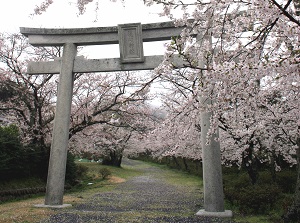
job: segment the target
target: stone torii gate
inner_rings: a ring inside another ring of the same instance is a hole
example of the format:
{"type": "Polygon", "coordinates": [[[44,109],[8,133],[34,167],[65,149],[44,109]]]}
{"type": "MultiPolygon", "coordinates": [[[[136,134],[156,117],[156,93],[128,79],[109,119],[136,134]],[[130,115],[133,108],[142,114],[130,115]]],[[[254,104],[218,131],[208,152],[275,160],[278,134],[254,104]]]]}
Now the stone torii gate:
{"type": "MultiPolygon", "coordinates": [[[[48,62],[32,62],[28,64],[27,73],[32,74],[60,74],[57,100],[53,131],[53,136],[51,145],[45,202],[41,207],[63,207],[68,205],[63,203],[66,164],[69,135],[70,114],[71,110],[73,87],[73,73],[107,72],[120,71],[145,70],[150,70],[156,68],[163,60],[163,56],[144,56],[143,49],[143,42],[169,40],[174,36],[179,36],[183,27],[175,27],[172,21],[164,23],[155,23],[142,25],[138,23],[125,24],[112,27],[79,28],[71,29],[51,29],[29,28],[21,27],[20,31],[23,35],[27,36],[31,45],[36,46],[63,46],[63,53],[62,57],[48,62]],[[120,54],[120,58],[104,59],[85,59],[82,57],[76,57],[77,51],[77,46],[98,45],[104,45],[106,44],[119,44],[120,54]]],[[[204,173],[204,181],[209,180],[204,187],[205,198],[204,205],[205,209],[198,212],[197,215],[210,215],[228,217],[232,216],[224,208],[223,189],[220,156],[220,148],[219,143],[211,143],[212,146],[206,146],[203,161],[206,167],[204,173]]],[[[177,57],[173,57],[173,63],[178,67],[183,67],[183,61],[177,57]]],[[[210,124],[206,122],[203,122],[203,129],[210,124]]]]}

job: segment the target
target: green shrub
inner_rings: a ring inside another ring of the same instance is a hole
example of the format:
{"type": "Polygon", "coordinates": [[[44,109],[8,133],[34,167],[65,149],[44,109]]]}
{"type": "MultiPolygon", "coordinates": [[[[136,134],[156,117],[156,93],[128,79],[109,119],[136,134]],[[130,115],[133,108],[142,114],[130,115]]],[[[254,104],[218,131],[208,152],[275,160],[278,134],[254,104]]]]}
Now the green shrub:
{"type": "Polygon", "coordinates": [[[255,185],[249,184],[245,187],[230,187],[224,189],[225,196],[228,200],[228,201],[234,205],[237,205],[240,211],[245,214],[262,214],[266,213],[271,210],[274,205],[279,199],[282,192],[278,185],[274,184],[257,184],[255,185]]]}
{"type": "Polygon", "coordinates": [[[68,152],[67,158],[66,171],[66,183],[71,185],[75,185],[77,181],[76,181],[78,177],[77,174],[78,167],[75,162],[75,156],[68,152]]]}
{"type": "Polygon", "coordinates": [[[300,221],[300,207],[297,205],[294,205],[290,206],[287,212],[284,217],[284,222],[287,223],[299,223],[300,221]]]}
{"type": "Polygon", "coordinates": [[[78,178],[82,178],[86,175],[88,171],[88,167],[82,164],[77,164],[77,176],[78,178]]]}
{"type": "Polygon", "coordinates": [[[11,179],[15,177],[22,177],[26,174],[28,167],[21,165],[25,157],[24,150],[19,138],[19,133],[18,129],[14,124],[9,126],[0,126],[0,181],[11,179]]]}
{"type": "Polygon", "coordinates": [[[243,173],[235,174],[228,174],[223,176],[223,183],[225,188],[243,188],[249,186],[251,183],[251,181],[248,174],[245,172],[241,172],[243,173]]]}
{"type": "Polygon", "coordinates": [[[282,170],[282,171],[277,173],[276,180],[277,183],[283,191],[285,193],[293,193],[295,192],[297,176],[297,171],[294,169],[285,169],[287,170],[282,170]]]}
{"type": "Polygon", "coordinates": [[[110,170],[107,168],[101,168],[99,171],[100,176],[101,174],[102,179],[105,179],[112,174],[110,170]]]}
{"type": "Polygon", "coordinates": [[[50,148],[44,145],[36,144],[28,144],[24,149],[24,157],[21,164],[24,168],[26,167],[29,171],[27,176],[34,177],[32,176],[37,177],[46,181],[47,177],[49,160],[50,148]]]}

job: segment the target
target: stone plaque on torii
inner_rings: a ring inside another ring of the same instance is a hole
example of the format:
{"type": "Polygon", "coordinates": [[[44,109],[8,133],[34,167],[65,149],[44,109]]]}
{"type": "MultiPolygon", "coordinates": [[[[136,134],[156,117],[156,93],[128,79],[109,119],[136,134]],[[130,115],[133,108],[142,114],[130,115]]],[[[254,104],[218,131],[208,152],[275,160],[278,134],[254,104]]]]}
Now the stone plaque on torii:
{"type": "MultiPolygon", "coordinates": [[[[61,207],[66,206],[63,202],[64,187],[69,133],[70,116],[72,100],[74,73],[109,72],[117,71],[150,70],[156,68],[163,60],[165,56],[144,56],[143,49],[143,42],[170,40],[173,36],[179,36],[183,28],[181,27],[175,27],[173,22],[166,22],[162,23],[142,24],[138,23],[125,24],[112,27],[79,28],[71,29],[55,29],[29,28],[21,27],[20,31],[23,35],[27,36],[31,45],[36,46],[63,46],[63,54],[61,58],[57,58],[53,61],[43,62],[32,62],[28,64],[27,73],[32,74],[60,74],[59,81],[57,100],[50,154],[48,174],[45,201],[43,207],[61,207]],[[107,44],[119,44],[120,54],[120,58],[104,59],[86,59],[82,57],[77,57],[77,46],[98,45],[104,45],[107,44]]],[[[229,215],[223,209],[223,189],[222,180],[218,179],[209,183],[210,186],[203,189],[206,196],[204,207],[209,207],[208,214],[215,213],[220,213],[220,217],[229,215]],[[214,193],[213,200],[209,197],[214,193]]],[[[205,180],[205,175],[210,175],[209,179],[213,178],[214,173],[208,171],[221,164],[219,154],[220,146],[214,144],[214,148],[206,150],[208,153],[218,157],[207,156],[209,160],[203,158],[203,162],[212,167],[208,167],[204,174],[204,182],[205,180]]],[[[177,56],[170,59],[176,67],[184,67],[184,62],[177,56]]],[[[221,178],[221,172],[215,175],[221,178]]]]}

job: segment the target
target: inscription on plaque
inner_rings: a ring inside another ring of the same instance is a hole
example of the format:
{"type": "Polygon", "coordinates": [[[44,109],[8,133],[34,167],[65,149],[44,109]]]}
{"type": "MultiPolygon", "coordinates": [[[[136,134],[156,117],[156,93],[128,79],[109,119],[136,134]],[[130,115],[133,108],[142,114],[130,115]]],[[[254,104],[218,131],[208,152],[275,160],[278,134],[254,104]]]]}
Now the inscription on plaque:
{"type": "Polygon", "coordinates": [[[140,23],[133,23],[135,24],[130,24],[118,25],[119,44],[120,50],[120,54],[121,62],[124,63],[140,62],[144,62],[143,48],[142,35],[142,28],[140,23]]]}

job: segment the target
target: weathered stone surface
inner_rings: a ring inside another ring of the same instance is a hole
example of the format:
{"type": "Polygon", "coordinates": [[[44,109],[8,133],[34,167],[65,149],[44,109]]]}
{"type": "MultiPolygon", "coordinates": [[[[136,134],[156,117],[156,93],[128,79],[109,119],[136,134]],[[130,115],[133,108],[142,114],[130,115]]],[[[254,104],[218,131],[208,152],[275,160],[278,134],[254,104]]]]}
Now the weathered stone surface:
{"type": "MultiPolygon", "coordinates": [[[[112,33],[117,33],[118,31],[118,26],[114,26],[110,27],[99,27],[79,28],[38,28],[20,27],[20,31],[23,35],[27,36],[32,35],[61,35],[82,34],[91,34],[112,33]]],[[[157,23],[143,24],[142,26],[143,32],[144,30],[161,29],[174,29],[175,27],[174,23],[171,21],[167,22],[157,23]]]]}
{"type": "Polygon", "coordinates": [[[227,218],[229,218],[233,217],[233,214],[231,210],[226,210],[222,212],[208,212],[203,209],[199,211],[195,214],[198,216],[209,217],[227,218]]]}
{"type": "Polygon", "coordinates": [[[70,204],[55,205],[54,205],[36,204],[38,205],[34,205],[34,207],[41,208],[50,208],[61,209],[73,206],[70,204]]]}
{"type": "Polygon", "coordinates": [[[59,82],[58,93],[54,123],[53,132],[53,136],[51,145],[49,165],[46,192],[45,205],[63,205],[63,198],[65,178],[67,155],[68,144],[69,136],[69,128],[71,108],[72,97],[73,91],[73,66],[74,60],[77,52],[77,48],[73,43],[68,43],[64,45],[64,47],[59,82]]]}
{"type": "Polygon", "coordinates": [[[66,43],[73,43],[79,46],[90,45],[98,45],[113,44],[117,44],[118,42],[118,38],[117,33],[105,33],[103,34],[74,34],[68,35],[70,34],[62,35],[29,35],[29,43],[34,46],[62,46],[66,43]]]}
{"type": "Polygon", "coordinates": [[[53,60],[55,61],[41,62],[29,62],[27,66],[27,73],[30,74],[58,74],[60,71],[61,64],[61,60],[53,60]]]}
{"type": "MultiPolygon", "coordinates": [[[[118,26],[113,27],[99,27],[87,28],[65,29],[57,29],[33,28],[21,27],[20,30],[21,33],[29,38],[29,43],[35,46],[61,46],[65,43],[73,43],[79,46],[88,45],[119,44],[118,31],[118,26]]],[[[158,23],[146,24],[142,25],[142,36],[143,42],[157,41],[168,40],[173,36],[179,36],[182,30],[182,27],[175,27],[172,22],[168,22],[164,23],[158,23]]]]}
{"type": "Polygon", "coordinates": [[[142,35],[142,28],[140,23],[136,23],[132,24],[127,24],[119,25],[118,28],[119,43],[121,64],[122,63],[129,63],[144,62],[143,44],[142,35]]]}
{"type": "MultiPolygon", "coordinates": [[[[220,142],[215,140],[218,138],[218,132],[207,138],[208,131],[209,131],[211,126],[211,122],[212,112],[203,111],[201,114],[201,141],[202,153],[203,173],[204,195],[204,208],[206,212],[224,212],[224,198],[222,176],[221,161],[220,146],[220,142]],[[207,139],[209,141],[207,144],[207,139]]],[[[209,97],[202,97],[201,99],[202,103],[206,108],[212,103],[209,97]]]]}
{"type": "MultiPolygon", "coordinates": [[[[85,59],[81,57],[76,57],[74,64],[73,72],[77,73],[100,72],[124,71],[143,70],[150,70],[156,68],[163,60],[164,56],[147,56],[143,58],[145,59],[144,63],[137,63],[123,64],[120,58],[102,59],[85,59]]],[[[47,62],[32,62],[28,64],[27,71],[28,74],[52,74],[59,73],[61,64],[61,57],[56,60],[47,62]]],[[[184,60],[176,56],[171,59],[173,64],[177,67],[184,67],[184,60]]]]}

